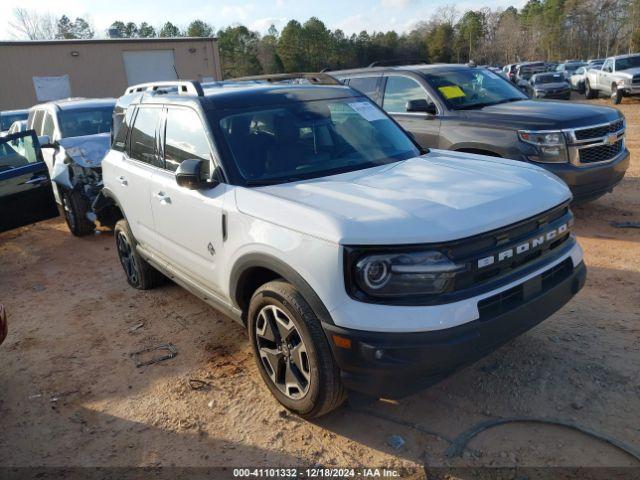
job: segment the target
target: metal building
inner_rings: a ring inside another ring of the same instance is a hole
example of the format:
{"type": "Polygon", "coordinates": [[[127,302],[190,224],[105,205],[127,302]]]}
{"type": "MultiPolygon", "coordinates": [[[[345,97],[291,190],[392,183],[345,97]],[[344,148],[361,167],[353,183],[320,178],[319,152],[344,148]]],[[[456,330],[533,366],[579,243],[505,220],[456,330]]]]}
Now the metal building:
{"type": "Polygon", "coordinates": [[[26,108],[40,102],[67,97],[119,97],[128,85],[151,81],[186,79],[209,81],[221,79],[220,56],[216,38],[155,38],[151,39],[115,39],[28,41],[0,41],[0,110],[26,108]]]}

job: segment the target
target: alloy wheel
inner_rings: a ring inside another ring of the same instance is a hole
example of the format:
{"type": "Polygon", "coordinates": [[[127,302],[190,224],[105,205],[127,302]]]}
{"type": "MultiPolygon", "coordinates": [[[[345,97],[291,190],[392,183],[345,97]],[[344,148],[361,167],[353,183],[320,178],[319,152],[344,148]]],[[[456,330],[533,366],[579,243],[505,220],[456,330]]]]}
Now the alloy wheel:
{"type": "Polygon", "coordinates": [[[131,245],[123,232],[118,232],[116,242],[120,260],[128,279],[132,284],[137,285],[139,277],[137,265],[133,253],[131,245]]]}
{"type": "Polygon", "coordinates": [[[294,323],[284,311],[275,305],[269,305],[262,308],[258,314],[255,326],[257,348],[263,368],[273,383],[283,394],[292,399],[297,400],[304,397],[309,389],[311,376],[309,359],[306,347],[301,335],[294,323]]]}

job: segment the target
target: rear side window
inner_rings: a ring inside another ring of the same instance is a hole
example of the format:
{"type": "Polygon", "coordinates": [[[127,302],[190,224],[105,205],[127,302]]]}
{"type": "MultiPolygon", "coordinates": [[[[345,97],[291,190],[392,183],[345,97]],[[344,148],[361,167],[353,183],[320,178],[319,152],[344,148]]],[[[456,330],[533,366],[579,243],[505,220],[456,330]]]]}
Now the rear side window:
{"type": "Polygon", "coordinates": [[[137,160],[162,168],[164,163],[159,158],[157,154],[156,143],[156,132],[161,111],[161,108],[141,107],[138,110],[133,127],[131,131],[130,152],[130,157],[137,160]]]}
{"type": "Polygon", "coordinates": [[[206,161],[208,163],[210,159],[210,149],[207,135],[200,118],[195,111],[187,108],[169,108],[167,116],[166,127],[165,146],[164,150],[165,156],[165,168],[171,171],[175,171],[182,161],[189,159],[198,159],[206,161]]]}
{"type": "Polygon", "coordinates": [[[349,82],[349,86],[353,88],[358,90],[367,96],[372,99],[377,100],[377,93],[378,77],[358,77],[356,78],[352,78],[349,82]]]}

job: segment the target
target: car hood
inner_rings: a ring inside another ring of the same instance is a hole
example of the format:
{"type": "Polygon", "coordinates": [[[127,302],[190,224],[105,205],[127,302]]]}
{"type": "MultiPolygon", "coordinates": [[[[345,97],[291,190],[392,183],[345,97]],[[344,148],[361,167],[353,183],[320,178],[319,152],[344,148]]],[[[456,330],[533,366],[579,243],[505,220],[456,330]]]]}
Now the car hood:
{"type": "Polygon", "coordinates": [[[634,76],[635,75],[640,74],[640,67],[637,67],[628,69],[624,70],[618,71],[615,73],[618,74],[630,77],[630,78],[634,76]]]}
{"type": "Polygon", "coordinates": [[[463,153],[433,150],[426,155],[388,165],[317,179],[264,187],[237,189],[236,198],[238,209],[243,213],[332,242],[344,244],[406,244],[440,242],[464,238],[508,225],[550,209],[571,198],[570,191],[560,179],[538,167],[514,161],[463,153]]]}
{"type": "Polygon", "coordinates": [[[541,90],[543,91],[553,89],[569,88],[569,85],[565,82],[555,82],[553,83],[549,83],[537,85],[534,86],[535,90],[541,90]]]}
{"type": "Polygon", "coordinates": [[[110,146],[110,133],[103,133],[99,134],[77,137],[72,137],[61,139],[58,143],[65,149],[65,154],[81,167],[90,168],[99,167],[103,159],[109,150],[110,146]]]}
{"type": "Polygon", "coordinates": [[[622,117],[621,113],[613,108],[588,104],[572,103],[560,101],[538,100],[523,100],[521,101],[490,106],[477,110],[466,111],[465,115],[468,122],[475,125],[484,124],[515,130],[519,129],[538,130],[544,130],[574,128],[605,123],[614,121],[622,117]]]}

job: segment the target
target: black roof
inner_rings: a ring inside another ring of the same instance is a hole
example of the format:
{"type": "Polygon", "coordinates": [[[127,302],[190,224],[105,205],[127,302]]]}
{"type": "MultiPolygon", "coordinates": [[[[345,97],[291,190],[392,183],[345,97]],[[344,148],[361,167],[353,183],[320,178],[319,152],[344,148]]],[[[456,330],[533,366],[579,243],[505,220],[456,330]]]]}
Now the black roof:
{"type": "Polygon", "coordinates": [[[238,109],[254,106],[265,106],[297,102],[339,98],[360,97],[362,94],[346,86],[322,85],[306,85],[255,83],[239,83],[214,85],[204,85],[204,96],[199,96],[188,94],[181,94],[174,92],[147,92],[139,95],[139,103],[159,103],[166,104],[170,103],[181,104],[199,102],[206,109],[238,109]]]}

